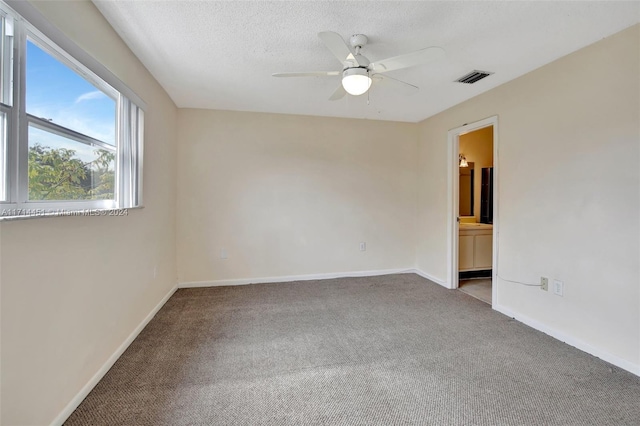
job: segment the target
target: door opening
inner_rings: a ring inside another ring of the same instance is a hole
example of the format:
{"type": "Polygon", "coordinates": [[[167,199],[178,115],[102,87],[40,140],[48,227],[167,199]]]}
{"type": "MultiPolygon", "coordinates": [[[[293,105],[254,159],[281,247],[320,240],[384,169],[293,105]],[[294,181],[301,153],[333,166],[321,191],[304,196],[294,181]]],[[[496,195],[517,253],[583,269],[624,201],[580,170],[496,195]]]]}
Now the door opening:
{"type": "Polygon", "coordinates": [[[449,131],[448,137],[450,158],[449,165],[449,225],[448,286],[452,289],[459,288],[469,294],[492,305],[497,303],[497,283],[496,276],[498,232],[497,161],[498,157],[497,124],[497,116],[465,125],[449,131]]]}

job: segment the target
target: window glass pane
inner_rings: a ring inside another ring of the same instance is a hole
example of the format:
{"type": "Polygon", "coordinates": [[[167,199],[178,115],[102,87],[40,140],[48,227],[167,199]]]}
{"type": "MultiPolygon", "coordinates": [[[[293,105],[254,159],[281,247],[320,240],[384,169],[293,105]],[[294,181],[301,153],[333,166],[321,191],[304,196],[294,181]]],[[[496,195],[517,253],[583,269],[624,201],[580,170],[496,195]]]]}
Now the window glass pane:
{"type": "Polygon", "coordinates": [[[7,184],[6,179],[7,161],[6,163],[7,155],[7,114],[3,112],[0,112],[0,201],[6,201],[7,198],[6,195],[7,184]]]}
{"type": "Polygon", "coordinates": [[[115,146],[116,101],[28,39],[27,44],[26,89],[26,113],[44,119],[115,146]]]}
{"type": "Polygon", "coordinates": [[[5,77],[8,66],[5,56],[6,46],[5,39],[6,41],[5,32],[6,27],[5,24],[5,17],[0,18],[0,33],[1,37],[0,42],[0,102],[7,104],[6,100],[5,92],[7,88],[5,77]]]}
{"type": "Polygon", "coordinates": [[[29,154],[28,167],[29,197],[30,201],[45,200],[114,200],[115,176],[114,172],[115,160],[115,151],[85,144],[29,125],[29,154]]]}
{"type": "Polygon", "coordinates": [[[0,102],[9,106],[13,104],[13,83],[12,79],[13,71],[13,43],[14,37],[13,24],[14,26],[13,18],[7,16],[1,18],[0,39],[0,59],[1,63],[0,70],[0,102]]]}

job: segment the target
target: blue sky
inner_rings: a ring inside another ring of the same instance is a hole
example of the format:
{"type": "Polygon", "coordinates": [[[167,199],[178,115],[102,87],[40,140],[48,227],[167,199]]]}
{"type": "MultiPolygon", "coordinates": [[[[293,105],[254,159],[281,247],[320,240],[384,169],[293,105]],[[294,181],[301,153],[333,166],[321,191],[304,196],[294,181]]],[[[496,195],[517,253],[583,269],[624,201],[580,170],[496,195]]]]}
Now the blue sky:
{"type": "MultiPolygon", "coordinates": [[[[115,124],[116,102],[59,61],[55,59],[32,42],[27,41],[26,104],[27,113],[50,120],[55,123],[108,143],[115,145],[115,124]]],[[[30,145],[36,143],[54,148],[63,147],[76,150],[78,156],[85,161],[91,161],[95,156],[93,152],[95,148],[32,128],[30,132],[30,145]]]]}

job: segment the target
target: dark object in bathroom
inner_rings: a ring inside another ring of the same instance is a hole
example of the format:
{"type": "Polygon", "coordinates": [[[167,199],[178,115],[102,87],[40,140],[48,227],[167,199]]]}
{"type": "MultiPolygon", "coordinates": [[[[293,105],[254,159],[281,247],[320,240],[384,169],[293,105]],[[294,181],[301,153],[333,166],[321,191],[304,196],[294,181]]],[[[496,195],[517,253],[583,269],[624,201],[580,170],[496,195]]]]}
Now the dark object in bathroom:
{"type": "Polygon", "coordinates": [[[482,168],[481,173],[481,189],[480,212],[480,223],[493,224],[493,167],[488,168],[482,168]]]}

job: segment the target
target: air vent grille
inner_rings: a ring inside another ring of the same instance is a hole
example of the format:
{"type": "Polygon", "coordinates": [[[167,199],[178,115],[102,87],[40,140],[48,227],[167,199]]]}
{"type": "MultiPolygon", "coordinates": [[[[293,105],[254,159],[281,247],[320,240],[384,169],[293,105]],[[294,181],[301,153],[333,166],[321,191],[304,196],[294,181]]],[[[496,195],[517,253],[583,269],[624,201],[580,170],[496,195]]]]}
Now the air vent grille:
{"type": "Polygon", "coordinates": [[[475,70],[456,80],[456,82],[458,82],[468,84],[472,84],[494,73],[491,72],[475,70]]]}

